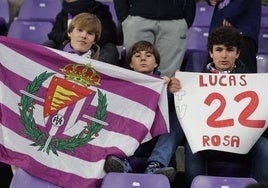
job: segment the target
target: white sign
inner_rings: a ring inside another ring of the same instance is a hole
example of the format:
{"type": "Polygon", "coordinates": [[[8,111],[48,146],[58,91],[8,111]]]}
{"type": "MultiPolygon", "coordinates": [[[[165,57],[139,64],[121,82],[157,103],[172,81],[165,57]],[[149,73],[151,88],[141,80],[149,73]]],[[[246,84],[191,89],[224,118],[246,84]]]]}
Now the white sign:
{"type": "Polygon", "coordinates": [[[217,74],[199,73],[181,72],[177,71],[175,76],[180,80],[182,88],[179,92],[175,93],[175,101],[176,111],[181,125],[193,153],[203,150],[209,149],[244,154],[248,152],[258,139],[267,127],[268,113],[268,74],[217,74]]]}

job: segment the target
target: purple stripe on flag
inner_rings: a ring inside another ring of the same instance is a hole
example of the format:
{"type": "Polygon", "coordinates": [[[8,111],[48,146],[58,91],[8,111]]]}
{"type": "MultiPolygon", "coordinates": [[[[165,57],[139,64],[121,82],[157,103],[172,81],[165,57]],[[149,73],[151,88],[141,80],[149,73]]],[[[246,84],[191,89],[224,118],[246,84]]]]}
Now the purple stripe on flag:
{"type": "MultiPolygon", "coordinates": [[[[4,37],[0,37],[0,41],[9,47],[21,54],[37,63],[47,67],[53,70],[58,73],[60,73],[59,67],[62,68],[67,64],[72,63],[76,63],[59,55],[48,49],[43,46],[33,44],[25,42],[18,43],[17,39],[12,39],[8,40],[4,37]]],[[[130,99],[138,102],[145,105],[154,110],[156,109],[156,106],[152,106],[150,105],[155,103],[159,98],[159,94],[143,86],[137,85],[133,83],[115,78],[108,76],[109,75],[100,74],[102,79],[101,86],[98,87],[101,88],[130,99]],[[146,94],[151,95],[151,101],[155,101],[152,103],[147,104],[148,101],[143,99],[147,99],[146,94]],[[118,87],[113,87],[116,85],[118,87]]]]}
{"type": "MultiPolygon", "coordinates": [[[[73,156],[79,156],[79,158],[90,161],[97,161],[101,159],[105,158],[105,155],[110,154],[108,155],[114,154],[122,156],[126,155],[119,149],[115,147],[108,147],[108,148],[91,145],[90,142],[87,144],[79,147],[75,147],[75,149],[74,153],[66,152],[73,156]],[[95,152],[90,152],[93,151],[95,152]]],[[[22,133],[21,131],[25,129],[24,125],[20,122],[20,117],[8,108],[2,104],[0,104],[1,110],[1,123],[6,127],[15,132],[19,135],[30,140],[31,140],[27,135],[22,133]]],[[[67,143],[70,138],[70,137],[63,134],[55,136],[58,139],[65,139],[67,143]]],[[[44,131],[45,128],[39,127],[39,131],[44,131]]],[[[39,146],[36,146],[36,151],[38,152],[39,146]]],[[[21,147],[24,143],[20,143],[21,147]]],[[[130,132],[133,129],[129,129],[130,132]]],[[[94,138],[98,140],[98,137],[94,138]]]]}
{"type": "MultiPolygon", "coordinates": [[[[2,159],[4,163],[16,165],[15,166],[23,169],[34,176],[38,177],[42,179],[65,188],[83,187],[92,188],[100,187],[102,180],[97,178],[83,178],[80,176],[72,173],[68,173],[58,170],[54,168],[48,168],[42,164],[32,158],[28,155],[26,155],[9,150],[4,148],[0,145],[0,151],[6,151],[5,154],[1,153],[3,157],[2,157],[1,161],[2,159]]],[[[89,171],[91,170],[86,168],[88,167],[83,166],[81,170],[81,172],[85,171],[89,171]]],[[[56,164],[63,162],[59,161],[54,163],[56,164]]],[[[95,167],[98,168],[98,166],[95,167]]]]}

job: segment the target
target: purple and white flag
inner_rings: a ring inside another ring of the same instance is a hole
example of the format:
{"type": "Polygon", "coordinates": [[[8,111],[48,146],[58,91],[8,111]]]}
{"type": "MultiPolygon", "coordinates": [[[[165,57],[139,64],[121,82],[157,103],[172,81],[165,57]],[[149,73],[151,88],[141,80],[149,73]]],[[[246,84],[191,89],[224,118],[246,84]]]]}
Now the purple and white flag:
{"type": "Polygon", "coordinates": [[[19,167],[31,174],[45,180],[66,188],[80,187],[95,188],[99,187],[105,174],[103,168],[105,160],[108,155],[115,155],[121,157],[131,156],[142,142],[148,141],[153,137],[169,131],[167,95],[166,87],[162,79],[139,73],[98,61],[85,59],[76,55],[5,37],[0,37],[0,157],[0,161],[9,164],[19,167]]]}

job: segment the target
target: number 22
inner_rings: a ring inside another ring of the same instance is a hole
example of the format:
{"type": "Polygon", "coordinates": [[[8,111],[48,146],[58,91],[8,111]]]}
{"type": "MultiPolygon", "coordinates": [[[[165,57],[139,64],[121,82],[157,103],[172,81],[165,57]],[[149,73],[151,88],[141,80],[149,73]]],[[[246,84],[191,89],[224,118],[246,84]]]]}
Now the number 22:
{"type": "MultiPolygon", "coordinates": [[[[249,103],[245,108],[240,114],[238,118],[239,123],[244,126],[248,127],[257,128],[263,128],[265,125],[266,121],[264,120],[252,120],[248,119],[251,114],[255,111],[259,103],[259,99],[257,93],[253,91],[246,91],[237,95],[234,99],[236,102],[240,102],[242,100],[246,98],[250,98],[251,99],[249,103]]],[[[228,119],[218,120],[218,119],[222,114],[226,106],[226,101],[224,97],[219,93],[211,93],[206,99],[204,102],[206,105],[210,106],[213,101],[215,100],[219,100],[220,102],[220,106],[208,117],[207,122],[208,126],[217,128],[224,127],[234,126],[234,121],[232,118],[228,119]]]]}

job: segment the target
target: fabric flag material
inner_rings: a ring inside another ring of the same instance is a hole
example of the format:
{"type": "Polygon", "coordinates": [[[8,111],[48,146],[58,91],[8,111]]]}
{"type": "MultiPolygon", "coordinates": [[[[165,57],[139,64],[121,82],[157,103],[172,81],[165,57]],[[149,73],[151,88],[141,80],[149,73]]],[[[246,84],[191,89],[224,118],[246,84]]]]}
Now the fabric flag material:
{"type": "Polygon", "coordinates": [[[100,187],[102,179],[106,173],[103,169],[105,160],[108,155],[116,155],[120,157],[131,156],[141,143],[149,140],[153,137],[169,131],[167,96],[166,87],[162,79],[139,73],[98,61],[85,59],[76,55],[5,37],[0,37],[0,154],[0,161],[22,168],[32,175],[66,188],[80,187],[95,188],[100,187]]]}

